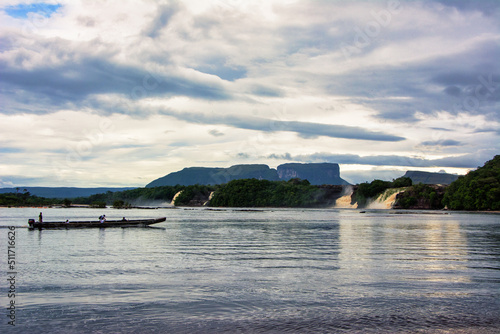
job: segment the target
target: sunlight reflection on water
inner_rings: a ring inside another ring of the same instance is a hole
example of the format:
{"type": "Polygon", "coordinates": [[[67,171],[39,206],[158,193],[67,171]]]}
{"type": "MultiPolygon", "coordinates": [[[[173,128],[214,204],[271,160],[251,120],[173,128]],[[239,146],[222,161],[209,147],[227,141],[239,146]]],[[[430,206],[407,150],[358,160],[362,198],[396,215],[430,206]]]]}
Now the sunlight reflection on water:
{"type": "MultiPolygon", "coordinates": [[[[168,332],[396,332],[434,331],[447,332],[493,332],[500,328],[499,316],[500,223],[496,215],[442,214],[396,214],[392,211],[369,211],[363,214],[356,210],[271,210],[255,211],[221,210],[108,210],[106,216],[149,217],[167,216],[167,222],[158,225],[167,229],[130,228],[28,231],[18,227],[19,293],[18,325],[15,330],[22,332],[84,333],[93,332],[147,333],[168,332]]],[[[45,218],[90,218],[101,215],[101,211],[89,209],[49,209],[44,211],[45,218]]],[[[0,209],[3,225],[25,225],[26,219],[38,213],[36,209],[0,209]]]]}

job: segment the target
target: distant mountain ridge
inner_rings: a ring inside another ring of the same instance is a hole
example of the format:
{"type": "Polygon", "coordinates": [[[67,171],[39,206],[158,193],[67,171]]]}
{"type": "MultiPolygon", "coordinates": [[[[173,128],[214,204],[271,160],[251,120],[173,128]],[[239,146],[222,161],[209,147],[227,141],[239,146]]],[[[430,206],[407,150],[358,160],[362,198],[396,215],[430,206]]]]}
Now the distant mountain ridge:
{"type": "Polygon", "coordinates": [[[408,177],[412,180],[413,184],[423,183],[424,184],[441,184],[446,185],[450,184],[456,180],[460,177],[457,175],[445,173],[437,173],[418,171],[407,171],[403,177],[408,177]]]}
{"type": "Polygon", "coordinates": [[[338,164],[330,163],[312,163],[308,164],[296,163],[286,163],[277,167],[277,172],[280,180],[288,180],[293,178],[297,178],[309,181],[312,185],[321,185],[325,184],[336,185],[348,185],[349,183],[340,177],[340,168],[338,164]]]}
{"type": "Polygon", "coordinates": [[[171,173],[155,180],[146,185],[146,187],[167,186],[184,185],[186,186],[198,184],[203,185],[209,185],[222,184],[236,179],[247,178],[251,178],[273,180],[279,180],[275,170],[271,169],[266,165],[255,164],[253,165],[237,165],[226,168],[196,167],[191,167],[185,168],[180,171],[171,173]]]}
{"type": "Polygon", "coordinates": [[[128,190],[138,188],[136,187],[118,187],[114,188],[106,187],[88,188],[66,187],[27,187],[0,188],[0,193],[23,193],[25,189],[31,194],[39,197],[54,198],[66,198],[87,197],[96,194],[105,193],[108,191],[114,192],[128,190]]]}
{"type": "Polygon", "coordinates": [[[281,165],[275,170],[264,164],[235,165],[228,168],[189,167],[177,172],[170,173],[153,181],[146,185],[147,188],[160,186],[191,185],[197,184],[206,185],[224,184],[233,180],[244,179],[260,179],[272,181],[287,180],[294,178],[307,179],[311,184],[316,185],[328,184],[335,185],[347,185],[349,183],[341,178],[339,165],[334,163],[311,163],[309,164],[291,163],[281,165]]]}

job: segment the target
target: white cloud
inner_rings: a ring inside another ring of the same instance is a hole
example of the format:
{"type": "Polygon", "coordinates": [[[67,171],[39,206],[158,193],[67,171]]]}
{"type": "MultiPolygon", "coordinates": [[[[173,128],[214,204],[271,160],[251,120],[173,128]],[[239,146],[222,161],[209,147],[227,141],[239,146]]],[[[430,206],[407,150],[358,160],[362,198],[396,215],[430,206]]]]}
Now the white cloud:
{"type": "Polygon", "coordinates": [[[408,164],[397,168],[413,168],[418,159],[442,161],[444,167],[456,158],[474,156],[473,165],[499,150],[500,50],[499,5],[491,1],[464,3],[400,1],[393,9],[391,2],[285,1],[200,0],[187,2],[119,1],[94,2],[82,1],[60,1],[61,7],[49,15],[38,17],[33,12],[25,18],[15,18],[1,10],[27,1],[7,1],[0,6],[0,68],[1,172],[3,184],[29,176],[33,185],[142,185],[159,176],[193,165],[226,167],[238,163],[267,163],[271,165],[289,160],[267,159],[270,155],[322,159],[347,156],[371,157],[382,164],[376,170],[360,171],[364,175],[394,171],[389,158],[402,157],[408,164]],[[62,172],[54,173],[54,165],[62,172]]]}

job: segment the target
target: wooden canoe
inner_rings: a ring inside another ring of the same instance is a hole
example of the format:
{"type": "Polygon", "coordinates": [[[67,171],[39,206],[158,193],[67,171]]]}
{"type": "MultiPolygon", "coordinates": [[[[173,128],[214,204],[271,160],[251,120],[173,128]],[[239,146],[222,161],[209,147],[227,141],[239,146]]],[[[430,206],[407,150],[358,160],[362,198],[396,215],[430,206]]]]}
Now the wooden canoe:
{"type": "Polygon", "coordinates": [[[102,223],[99,221],[80,221],[60,222],[38,222],[31,218],[28,222],[28,229],[58,229],[81,228],[98,228],[121,227],[144,227],[165,221],[167,217],[162,217],[160,218],[137,219],[129,220],[108,220],[102,223]]]}

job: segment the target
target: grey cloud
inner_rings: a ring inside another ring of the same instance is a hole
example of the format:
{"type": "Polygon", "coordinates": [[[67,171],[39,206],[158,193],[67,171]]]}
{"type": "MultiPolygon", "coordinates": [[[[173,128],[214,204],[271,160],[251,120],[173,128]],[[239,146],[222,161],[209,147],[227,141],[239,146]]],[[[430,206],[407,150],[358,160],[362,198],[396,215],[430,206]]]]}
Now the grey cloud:
{"type": "Polygon", "coordinates": [[[26,188],[30,189],[27,185],[36,186],[34,185],[41,186],[51,186],[57,183],[57,175],[53,175],[41,177],[26,177],[14,175],[2,175],[2,179],[0,179],[0,187],[4,188],[4,187],[8,188],[13,187],[21,187],[22,189],[26,188]]]}
{"type": "Polygon", "coordinates": [[[415,122],[415,113],[431,114],[443,110],[455,114],[462,112],[473,114],[500,115],[500,85],[496,84],[500,81],[500,67],[492,68],[491,74],[478,72],[465,74],[456,69],[461,65],[457,63],[440,68],[442,63],[438,62],[395,69],[380,67],[370,72],[355,71],[347,75],[338,76],[334,83],[326,87],[328,93],[351,96],[353,101],[379,111],[377,117],[384,119],[398,120],[406,122],[415,122]],[[446,71],[455,73],[434,75],[432,74],[446,71]],[[435,90],[436,85],[441,85],[441,91],[435,90]],[[392,97],[400,97],[404,99],[396,99],[392,97]]]}
{"type": "Polygon", "coordinates": [[[0,52],[4,52],[10,50],[12,50],[14,47],[12,36],[4,35],[0,35],[0,52]]]}
{"type": "MultiPolygon", "coordinates": [[[[78,56],[68,53],[69,59],[56,65],[39,66],[31,69],[9,66],[5,61],[0,63],[0,92],[8,99],[15,101],[24,101],[26,100],[12,97],[16,95],[20,97],[26,96],[37,101],[35,105],[39,106],[45,104],[48,110],[52,106],[75,105],[80,106],[94,95],[115,93],[125,96],[131,100],[154,96],[187,96],[195,98],[210,100],[224,100],[232,98],[222,85],[213,82],[209,83],[202,82],[195,79],[187,79],[175,74],[170,74],[151,73],[142,68],[112,62],[105,55],[99,56],[80,54],[78,56]]],[[[4,105],[0,108],[0,112],[5,113],[9,112],[4,105]]]]}
{"type": "Polygon", "coordinates": [[[500,12],[500,3],[496,0],[483,0],[479,1],[461,0],[452,0],[454,1],[446,0],[435,0],[435,1],[444,5],[450,8],[454,8],[463,11],[479,11],[486,15],[494,15],[500,12]]]}
{"type": "MultiPolygon", "coordinates": [[[[320,76],[313,82],[328,93],[334,95],[349,96],[352,101],[366,106],[377,111],[379,118],[408,122],[416,121],[414,116],[417,112],[429,114],[444,110],[454,114],[462,112],[468,113],[500,116],[500,84],[492,90],[487,87],[480,88],[477,99],[477,87],[482,85],[480,77],[488,79],[491,75],[493,83],[500,83],[500,48],[491,38],[482,42],[479,38],[474,46],[452,55],[445,53],[414,62],[408,62],[403,65],[389,62],[351,70],[345,74],[320,76]],[[394,97],[404,97],[408,99],[391,99],[394,97]],[[472,97],[474,105],[470,107],[472,97]]],[[[397,32],[389,28],[380,33],[380,37],[393,43],[404,42],[421,37],[426,37],[425,31],[416,26],[397,32]]],[[[488,26],[497,27],[490,18],[482,25],[469,27],[457,33],[464,34],[464,40],[469,40],[476,35],[484,36],[498,34],[495,30],[487,32],[488,26]]],[[[375,39],[369,47],[363,48],[360,55],[354,55],[352,61],[356,61],[358,56],[369,57],[370,47],[376,48],[382,45],[375,45],[375,39]]],[[[446,38],[446,31],[441,35],[446,38]]]]}
{"type": "Polygon", "coordinates": [[[500,135],[500,127],[494,128],[496,127],[489,127],[487,128],[480,128],[475,130],[474,133],[482,133],[493,132],[499,135],[500,135]]]}
{"type": "Polygon", "coordinates": [[[278,154],[277,154],[274,153],[266,157],[269,159],[286,160],[288,160],[293,161],[294,159],[290,153],[278,154]]]}
{"type": "Polygon", "coordinates": [[[246,153],[238,153],[237,156],[238,158],[243,159],[249,159],[250,157],[250,155],[246,153]]]}
{"type": "Polygon", "coordinates": [[[294,132],[304,138],[312,138],[320,136],[325,136],[333,138],[338,138],[392,142],[405,140],[405,138],[381,132],[375,132],[359,127],[355,127],[338,125],[315,123],[292,121],[285,121],[246,116],[224,115],[209,115],[187,112],[179,112],[167,109],[162,109],[158,111],[161,114],[168,115],[189,122],[207,124],[221,124],[242,129],[254,130],[268,132],[294,132]]]}
{"type": "Polygon", "coordinates": [[[193,67],[197,70],[204,73],[215,75],[224,80],[233,81],[246,77],[247,73],[247,69],[243,66],[231,65],[227,65],[226,60],[224,59],[214,59],[210,58],[205,60],[203,64],[193,67]]]}
{"type": "Polygon", "coordinates": [[[144,31],[144,35],[154,38],[158,37],[164,27],[167,26],[172,17],[179,11],[179,6],[175,3],[176,4],[162,5],[158,6],[156,15],[149,25],[144,31]]]}
{"type": "Polygon", "coordinates": [[[453,84],[463,86],[474,85],[478,83],[478,73],[470,71],[465,73],[462,69],[455,69],[455,71],[451,72],[440,73],[433,77],[431,81],[445,85],[451,85],[453,84]]]}
{"type": "Polygon", "coordinates": [[[443,140],[429,141],[425,141],[421,143],[422,145],[429,146],[460,146],[464,144],[460,142],[455,140],[447,139],[449,140],[443,140]]]}
{"type": "Polygon", "coordinates": [[[453,86],[449,86],[444,89],[444,92],[449,95],[456,97],[460,96],[462,91],[461,90],[460,88],[454,85],[453,86]]]}
{"type": "Polygon", "coordinates": [[[256,85],[251,89],[251,93],[255,95],[266,97],[282,97],[286,94],[280,89],[262,85],[256,85]]]}
{"type": "Polygon", "coordinates": [[[221,132],[216,129],[213,129],[209,131],[209,134],[215,137],[225,136],[223,135],[225,134],[221,132]]]}
{"type": "Polygon", "coordinates": [[[87,16],[81,16],[77,17],[77,22],[83,26],[86,27],[93,27],[96,25],[96,21],[93,17],[87,16]]]}
{"type": "Polygon", "coordinates": [[[0,154],[20,153],[26,152],[25,151],[25,149],[13,147],[0,147],[0,154]]]}
{"type": "Polygon", "coordinates": [[[341,177],[347,181],[352,184],[359,184],[365,182],[370,182],[375,179],[384,180],[391,180],[395,179],[404,175],[404,172],[397,170],[380,170],[374,169],[376,170],[362,171],[364,170],[348,171],[341,171],[341,177]]]}
{"type": "Polygon", "coordinates": [[[440,131],[444,131],[449,132],[453,131],[453,130],[445,128],[436,127],[432,127],[429,129],[440,131]]]}
{"type": "Polygon", "coordinates": [[[323,51],[336,49],[338,43],[337,36],[333,36],[328,32],[333,24],[336,26],[340,24],[345,25],[345,23],[331,22],[328,24],[323,23],[310,25],[306,26],[302,24],[298,24],[291,22],[286,26],[282,28],[277,32],[282,36],[286,36],[287,44],[286,46],[287,50],[287,54],[304,53],[319,52],[319,49],[323,51]]]}
{"type": "Polygon", "coordinates": [[[288,153],[282,154],[271,154],[267,158],[272,159],[285,160],[303,162],[329,162],[343,164],[358,164],[363,165],[386,166],[426,167],[443,167],[466,168],[474,168],[481,165],[486,161],[491,159],[496,153],[492,151],[484,151],[457,157],[451,157],[439,159],[427,159],[411,157],[392,155],[362,156],[351,154],[316,153],[308,155],[301,155],[293,156],[288,153]]]}

